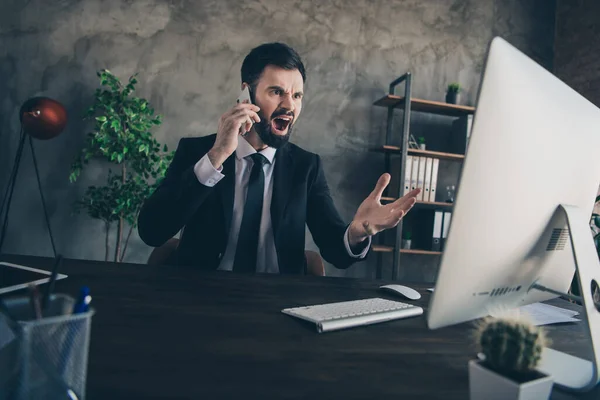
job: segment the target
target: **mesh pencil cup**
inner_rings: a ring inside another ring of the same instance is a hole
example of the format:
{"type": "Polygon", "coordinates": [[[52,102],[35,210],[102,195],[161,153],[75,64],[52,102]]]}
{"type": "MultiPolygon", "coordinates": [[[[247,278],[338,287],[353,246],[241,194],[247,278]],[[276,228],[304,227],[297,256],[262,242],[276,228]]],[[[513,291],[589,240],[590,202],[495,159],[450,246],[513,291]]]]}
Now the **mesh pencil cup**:
{"type": "Polygon", "coordinates": [[[71,314],[76,300],[66,295],[58,294],[51,296],[47,311],[42,319],[35,319],[28,297],[15,298],[5,301],[11,315],[18,320],[19,330],[12,329],[5,316],[0,313],[0,400],[61,399],[85,399],[85,394],[91,325],[91,319],[94,314],[93,308],[83,313],[71,314]]]}

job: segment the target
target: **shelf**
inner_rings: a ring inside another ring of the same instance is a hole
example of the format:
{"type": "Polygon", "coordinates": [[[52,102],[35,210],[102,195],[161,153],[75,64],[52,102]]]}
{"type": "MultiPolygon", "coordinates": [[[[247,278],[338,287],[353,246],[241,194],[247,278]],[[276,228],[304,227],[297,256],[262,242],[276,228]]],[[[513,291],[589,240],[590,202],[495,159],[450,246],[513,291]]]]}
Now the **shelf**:
{"type": "MultiPolygon", "coordinates": [[[[457,143],[449,143],[444,147],[437,147],[433,145],[431,150],[420,150],[420,148],[412,148],[404,141],[409,132],[404,129],[410,129],[410,116],[412,112],[444,116],[456,122],[456,118],[465,119],[475,114],[476,108],[472,106],[452,104],[443,101],[437,101],[415,98],[410,95],[412,83],[411,74],[407,72],[390,83],[390,89],[389,93],[393,93],[396,86],[403,86],[406,96],[402,95],[387,94],[373,102],[373,106],[387,108],[387,125],[385,145],[377,146],[369,150],[384,154],[385,158],[386,172],[391,173],[392,164],[390,158],[400,158],[400,164],[405,166],[406,156],[429,158],[454,162],[463,162],[466,156],[463,147],[456,147],[457,143]],[[395,110],[402,110],[409,122],[404,121],[398,134],[394,134],[392,125],[395,115],[395,110]],[[431,151],[434,149],[442,151],[431,151]]],[[[393,281],[401,275],[400,260],[403,255],[426,255],[441,256],[442,252],[415,248],[411,249],[400,249],[400,238],[396,236],[396,245],[373,245],[372,250],[379,253],[377,265],[377,278],[383,278],[382,253],[388,253],[394,256],[391,277],[393,281]]],[[[433,202],[418,200],[413,207],[423,213],[422,217],[428,219],[439,211],[448,212],[454,209],[454,204],[445,202],[441,195],[435,197],[442,201],[433,202]]],[[[389,191],[381,199],[381,204],[390,204],[398,199],[394,196],[402,192],[403,182],[395,192],[389,191]]],[[[425,242],[421,246],[427,249],[432,248],[425,242]]],[[[401,231],[395,233],[401,236],[401,231]]],[[[458,142],[462,143],[462,136],[458,142]]],[[[402,231],[402,225],[398,226],[402,231]]],[[[448,133],[453,134],[454,130],[448,133]]]]}
{"type": "MultiPolygon", "coordinates": [[[[464,154],[451,153],[441,152],[426,150],[412,149],[408,149],[408,154],[411,155],[430,157],[454,161],[460,161],[464,160],[465,156],[464,154]]],[[[384,145],[373,149],[373,151],[382,152],[397,153],[401,153],[402,148],[398,146],[388,145],[384,145]]]]}
{"type": "Polygon", "coordinates": [[[373,251],[378,252],[392,252],[393,250],[393,246],[374,245],[373,244],[372,249],[373,251]]]}
{"type": "Polygon", "coordinates": [[[442,255],[442,252],[436,251],[423,250],[415,249],[401,249],[400,253],[410,254],[429,255],[442,255]]]}
{"type": "MultiPolygon", "coordinates": [[[[453,207],[453,203],[441,202],[432,202],[419,200],[415,203],[414,207],[417,208],[431,208],[435,209],[439,208],[450,209],[453,207]]],[[[398,198],[392,197],[386,197],[382,196],[381,198],[382,202],[386,202],[389,203],[394,201],[398,198]]]]}
{"type": "MultiPolygon", "coordinates": [[[[424,250],[414,249],[401,249],[400,252],[406,254],[429,255],[441,255],[442,253],[443,252],[435,251],[424,250]]],[[[376,252],[389,252],[389,253],[393,252],[393,246],[373,245],[372,249],[376,252]]]]}
{"type": "Polygon", "coordinates": [[[463,154],[450,153],[424,150],[413,149],[409,149],[408,152],[409,155],[413,155],[431,157],[442,159],[457,161],[461,161],[465,159],[465,155],[463,154]]]}
{"type": "MultiPolygon", "coordinates": [[[[475,107],[459,105],[442,102],[427,100],[412,98],[411,101],[411,111],[431,113],[434,114],[458,117],[473,114],[475,113],[475,107]]],[[[387,95],[374,102],[374,105],[385,107],[404,108],[405,97],[393,95],[387,95]]]]}

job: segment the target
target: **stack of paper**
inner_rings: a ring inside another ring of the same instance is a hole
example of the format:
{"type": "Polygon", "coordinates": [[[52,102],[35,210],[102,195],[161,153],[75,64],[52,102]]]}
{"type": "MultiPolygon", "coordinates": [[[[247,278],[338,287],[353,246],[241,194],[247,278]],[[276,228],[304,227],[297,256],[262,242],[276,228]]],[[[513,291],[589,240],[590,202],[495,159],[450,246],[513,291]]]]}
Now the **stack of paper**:
{"type": "Polygon", "coordinates": [[[543,303],[533,303],[519,308],[520,312],[527,316],[532,323],[536,325],[545,325],[559,323],[576,322],[581,320],[574,318],[579,312],[561,308],[543,303]]]}
{"type": "Polygon", "coordinates": [[[535,325],[543,325],[581,321],[573,317],[579,314],[578,312],[569,310],[543,303],[533,303],[518,308],[490,313],[490,315],[497,318],[500,317],[522,317],[535,325]]]}
{"type": "MultiPolygon", "coordinates": [[[[581,319],[573,318],[579,314],[579,312],[558,307],[543,303],[535,303],[522,306],[517,309],[508,311],[509,315],[522,315],[525,317],[535,325],[546,325],[560,323],[577,322],[581,319]]],[[[490,315],[494,317],[498,317],[506,313],[500,312],[490,315]]],[[[433,292],[435,288],[427,288],[428,291],[433,292]]]]}

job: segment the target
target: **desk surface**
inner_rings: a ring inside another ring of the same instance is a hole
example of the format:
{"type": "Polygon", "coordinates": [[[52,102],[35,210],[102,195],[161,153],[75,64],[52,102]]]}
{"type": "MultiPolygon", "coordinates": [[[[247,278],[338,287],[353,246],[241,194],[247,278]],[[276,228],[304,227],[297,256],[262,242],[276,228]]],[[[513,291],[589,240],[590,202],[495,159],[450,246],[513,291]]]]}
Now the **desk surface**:
{"type": "MultiPolygon", "coordinates": [[[[378,286],[388,282],[326,277],[304,277],[269,275],[240,275],[224,272],[202,272],[188,269],[74,260],[65,260],[63,271],[70,277],[56,283],[56,291],[75,295],[82,284],[90,287],[96,313],[93,318],[87,386],[87,399],[159,399],[273,398],[290,399],[308,398],[441,399],[468,399],[468,362],[475,354],[469,335],[473,325],[468,323],[433,331],[428,330],[424,316],[334,332],[319,334],[313,325],[280,313],[283,308],[372,297],[394,298],[377,291],[378,286]]],[[[584,349],[581,325],[550,326],[550,335],[557,349],[581,356],[584,349]]],[[[51,268],[52,259],[3,255],[2,260],[45,269],[51,268]]],[[[593,392],[579,397],[554,389],[552,399],[600,399],[600,387],[593,392]]],[[[414,286],[424,296],[416,303],[426,309],[430,295],[425,286],[414,286]]],[[[556,299],[568,309],[577,306],[556,299]]]]}

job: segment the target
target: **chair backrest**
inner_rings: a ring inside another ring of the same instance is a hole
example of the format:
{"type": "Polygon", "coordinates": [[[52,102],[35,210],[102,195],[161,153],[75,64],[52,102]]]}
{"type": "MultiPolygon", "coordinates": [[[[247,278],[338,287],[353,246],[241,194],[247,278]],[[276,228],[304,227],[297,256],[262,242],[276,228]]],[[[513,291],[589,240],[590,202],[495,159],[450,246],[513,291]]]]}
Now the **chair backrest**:
{"type": "Polygon", "coordinates": [[[324,263],[319,253],[315,252],[316,251],[305,250],[305,255],[307,262],[307,271],[310,275],[321,276],[325,276],[325,268],[324,263]]]}
{"type": "Polygon", "coordinates": [[[168,263],[168,261],[173,255],[179,244],[179,238],[174,237],[169,239],[166,243],[159,247],[154,248],[149,257],[147,263],[149,265],[164,265],[168,263]]]}
{"type": "MultiPolygon", "coordinates": [[[[165,265],[173,255],[177,248],[180,240],[174,236],[161,246],[154,248],[149,257],[147,263],[149,265],[165,265]]],[[[307,270],[308,274],[318,276],[325,276],[325,268],[324,263],[321,257],[317,252],[306,250],[305,255],[307,263],[307,270]]]]}

